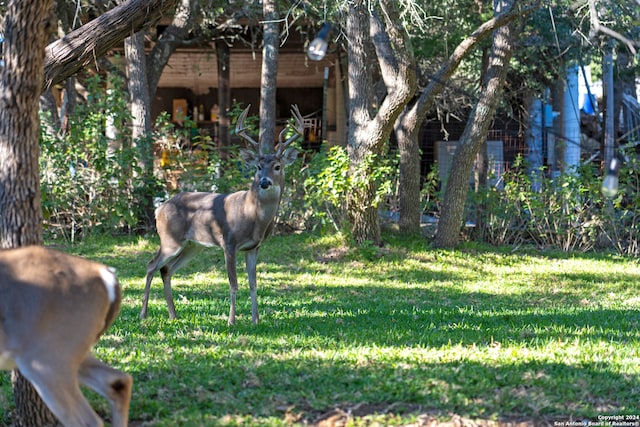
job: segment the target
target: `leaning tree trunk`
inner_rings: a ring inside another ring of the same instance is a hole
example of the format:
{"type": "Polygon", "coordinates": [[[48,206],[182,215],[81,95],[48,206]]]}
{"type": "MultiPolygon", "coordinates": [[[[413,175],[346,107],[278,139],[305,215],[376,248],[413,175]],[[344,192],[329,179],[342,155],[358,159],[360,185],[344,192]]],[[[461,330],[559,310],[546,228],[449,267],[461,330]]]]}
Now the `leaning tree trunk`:
{"type": "MultiPolygon", "coordinates": [[[[44,49],[51,30],[50,14],[53,0],[37,0],[27,1],[16,0],[9,2],[5,18],[4,66],[0,72],[0,243],[4,249],[43,243],[42,228],[42,216],[39,177],[39,100],[43,79],[44,49]]],[[[11,373],[16,407],[15,426],[33,426],[56,425],[57,421],[41,400],[29,382],[16,370],[11,373]]]]}
{"type": "Polygon", "coordinates": [[[263,44],[261,79],[260,106],[260,125],[259,136],[260,150],[264,153],[273,152],[275,143],[276,101],[277,76],[278,60],[279,17],[275,0],[263,0],[263,13],[264,17],[263,36],[263,44]]]}
{"type": "Polygon", "coordinates": [[[53,85],[61,82],[87,65],[95,62],[96,58],[102,57],[112,48],[131,34],[153,25],[171,10],[175,4],[177,0],[129,0],[52,43],[46,47],[45,66],[45,71],[42,90],[47,90],[53,85]]]}
{"type": "Polygon", "coordinates": [[[486,140],[487,132],[501,98],[502,89],[506,78],[508,66],[512,53],[512,24],[508,24],[494,31],[488,67],[483,82],[479,100],[471,113],[452,160],[452,166],[448,179],[443,200],[441,214],[435,238],[435,246],[442,248],[452,248],[457,244],[463,219],[465,203],[469,187],[469,177],[472,170],[474,159],[486,140]]]}
{"type": "Polygon", "coordinates": [[[193,10],[198,2],[195,0],[171,0],[170,3],[177,3],[171,24],[161,34],[146,58],[148,80],[150,99],[154,98],[161,75],[171,56],[176,49],[181,45],[188,35],[191,27],[194,15],[193,10]]]}

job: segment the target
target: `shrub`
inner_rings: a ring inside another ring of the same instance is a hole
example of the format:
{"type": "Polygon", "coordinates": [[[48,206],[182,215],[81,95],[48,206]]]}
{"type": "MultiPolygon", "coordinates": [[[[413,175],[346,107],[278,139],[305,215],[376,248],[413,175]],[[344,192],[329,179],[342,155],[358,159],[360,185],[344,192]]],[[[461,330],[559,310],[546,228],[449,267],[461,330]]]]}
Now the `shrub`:
{"type": "Polygon", "coordinates": [[[122,80],[113,73],[105,83],[99,76],[90,77],[87,81],[88,96],[85,103],[77,106],[70,118],[70,124],[68,133],[53,134],[41,131],[41,181],[42,203],[45,221],[45,230],[54,236],[61,236],[73,241],[80,235],[109,230],[133,230],[144,215],[144,204],[140,203],[141,197],[154,188],[142,178],[142,172],[137,161],[137,153],[131,145],[131,135],[129,127],[130,115],[122,80]],[[112,129],[117,129],[117,134],[111,134],[112,129]]]}
{"type": "Polygon", "coordinates": [[[312,229],[323,228],[329,226],[338,231],[344,229],[347,224],[347,213],[348,203],[360,203],[350,199],[358,188],[362,189],[371,182],[375,183],[377,191],[373,202],[374,206],[379,206],[391,195],[395,193],[399,163],[397,153],[393,152],[387,156],[380,156],[373,154],[368,155],[355,171],[350,168],[350,161],[346,149],[340,146],[331,146],[323,145],[318,153],[312,157],[307,169],[307,177],[304,182],[304,187],[306,204],[309,214],[307,227],[312,229]]]}
{"type": "Polygon", "coordinates": [[[635,158],[623,165],[620,174],[620,190],[616,198],[608,200],[603,197],[600,190],[602,178],[597,167],[592,164],[582,165],[573,173],[565,173],[553,179],[547,178],[538,179],[535,186],[522,159],[520,157],[504,175],[504,191],[493,188],[481,190],[471,202],[478,207],[476,239],[495,245],[532,243],[537,246],[559,249],[566,252],[608,248],[624,255],[640,255],[640,166],[635,158]]]}
{"type": "Polygon", "coordinates": [[[601,229],[603,239],[620,254],[636,256],[640,255],[640,162],[634,155],[622,165],[619,178],[619,191],[615,199],[603,201],[601,229]]]}

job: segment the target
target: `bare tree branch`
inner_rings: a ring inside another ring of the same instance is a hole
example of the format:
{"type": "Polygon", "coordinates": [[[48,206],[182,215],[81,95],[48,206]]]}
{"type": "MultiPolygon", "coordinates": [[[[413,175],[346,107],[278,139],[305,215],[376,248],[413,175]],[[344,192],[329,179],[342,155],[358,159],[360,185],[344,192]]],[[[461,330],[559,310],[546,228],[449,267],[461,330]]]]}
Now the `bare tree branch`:
{"type": "MultiPolygon", "coordinates": [[[[590,20],[593,32],[601,33],[618,40],[625,44],[631,53],[634,55],[636,54],[636,50],[635,46],[639,44],[638,43],[607,27],[602,25],[600,22],[596,8],[595,0],[590,0],[588,1],[590,16],[590,20]]],[[[640,5],[640,0],[635,1],[640,5]]]]}

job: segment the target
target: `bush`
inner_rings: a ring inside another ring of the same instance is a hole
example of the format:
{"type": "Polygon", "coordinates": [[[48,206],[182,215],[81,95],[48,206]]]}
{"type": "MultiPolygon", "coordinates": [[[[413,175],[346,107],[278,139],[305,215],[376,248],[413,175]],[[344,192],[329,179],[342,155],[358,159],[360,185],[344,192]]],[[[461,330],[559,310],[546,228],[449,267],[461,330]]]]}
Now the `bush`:
{"type": "Polygon", "coordinates": [[[51,134],[45,131],[41,132],[41,190],[46,232],[74,241],[79,235],[116,230],[130,231],[137,226],[144,215],[144,204],[139,200],[155,188],[143,179],[136,151],[131,145],[130,116],[122,81],[117,75],[111,75],[105,83],[98,75],[87,79],[88,96],[85,103],[78,105],[70,118],[69,132],[65,133],[51,134]],[[110,134],[117,128],[117,135],[110,134]]]}
{"type": "Polygon", "coordinates": [[[619,180],[619,191],[614,199],[605,201],[603,205],[601,227],[602,236],[620,255],[640,256],[640,162],[634,155],[622,165],[619,180]]]}
{"type": "Polygon", "coordinates": [[[346,149],[340,146],[329,147],[324,143],[319,153],[313,156],[307,168],[307,177],[304,181],[304,191],[308,216],[307,228],[313,229],[331,227],[337,231],[344,229],[347,225],[347,215],[348,203],[360,203],[351,199],[354,194],[359,194],[354,189],[366,187],[371,181],[375,183],[377,191],[373,204],[377,207],[391,195],[395,193],[399,164],[397,153],[393,152],[387,156],[379,156],[371,153],[355,171],[350,169],[350,161],[346,149]]]}
{"type": "MultiPolygon", "coordinates": [[[[600,190],[602,178],[597,167],[592,164],[583,165],[573,173],[566,173],[554,178],[540,178],[534,183],[524,161],[520,157],[504,175],[504,189],[488,188],[473,196],[472,204],[478,207],[476,239],[495,245],[511,244],[516,245],[527,243],[542,247],[559,249],[566,252],[608,248],[625,255],[640,255],[640,176],[638,160],[633,158],[623,166],[620,173],[620,191],[613,201],[603,197],[600,190]]],[[[543,171],[535,176],[543,176],[543,171]]]]}

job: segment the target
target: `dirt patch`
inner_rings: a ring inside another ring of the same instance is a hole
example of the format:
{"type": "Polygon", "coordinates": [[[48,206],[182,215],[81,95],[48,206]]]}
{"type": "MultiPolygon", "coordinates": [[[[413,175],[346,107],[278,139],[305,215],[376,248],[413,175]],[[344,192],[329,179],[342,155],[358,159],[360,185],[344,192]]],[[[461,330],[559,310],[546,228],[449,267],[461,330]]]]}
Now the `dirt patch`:
{"type": "MultiPolygon", "coordinates": [[[[416,422],[397,426],[398,427],[545,427],[554,425],[547,420],[541,419],[537,420],[520,417],[513,417],[508,419],[498,420],[470,419],[454,414],[446,414],[433,412],[420,414],[416,422]]],[[[405,404],[399,405],[395,404],[387,405],[381,405],[358,404],[352,407],[336,408],[328,411],[320,415],[308,425],[315,427],[343,427],[358,419],[374,415],[382,415],[387,414],[391,417],[398,409],[403,413],[421,413],[419,406],[412,408],[405,404]]],[[[381,425],[379,421],[370,425],[381,425]]],[[[366,421],[364,424],[369,425],[366,421]]]]}
{"type": "Polygon", "coordinates": [[[339,261],[343,258],[349,253],[350,249],[345,246],[341,246],[343,247],[338,247],[330,248],[315,257],[317,262],[323,263],[327,263],[339,261]]]}

